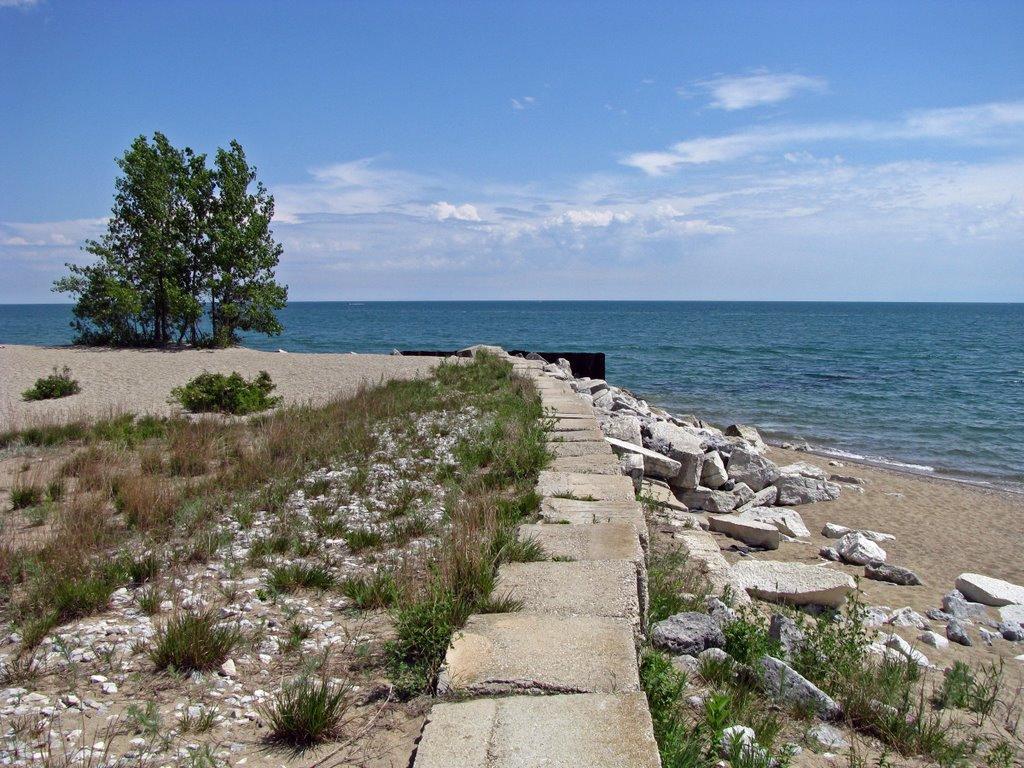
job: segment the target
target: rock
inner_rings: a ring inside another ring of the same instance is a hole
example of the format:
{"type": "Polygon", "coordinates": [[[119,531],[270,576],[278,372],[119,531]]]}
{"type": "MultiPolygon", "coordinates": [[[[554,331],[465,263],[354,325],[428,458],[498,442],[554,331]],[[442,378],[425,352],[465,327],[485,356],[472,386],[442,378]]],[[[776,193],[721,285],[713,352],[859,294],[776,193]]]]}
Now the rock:
{"type": "Polygon", "coordinates": [[[779,507],[745,507],[736,517],[740,519],[747,519],[769,524],[774,526],[782,533],[795,538],[809,537],[810,533],[799,514],[795,510],[779,507]]]}
{"type": "Polygon", "coordinates": [[[877,562],[865,564],[865,578],[891,583],[903,586],[922,585],[921,579],[912,571],[903,567],[877,562]]]}
{"type": "Polygon", "coordinates": [[[804,634],[799,626],[793,619],[781,614],[772,614],[769,630],[769,636],[779,644],[787,658],[792,656],[802,645],[804,641],[804,634]]]}
{"type": "Polygon", "coordinates": [[[839,553],[834,547],[822,547],[819,551],[819,556],[826,560],[834,562],[840,562],[841,558],[839,553]]]}
{"type": "Polygon", "coordinates": [[[227,659],[220,667],[221,672],[228,677],[235,677],[237,674],[236,665],[232,659],[227,659]]]}
{"type": "MultiPolygon", "coordinates": [[[[726,727],[722,732],[720,753],[722,757],[728,759],[732,757],[735,750],[744,753],[759,751],[754,730],[748,727],[740,725],[726,727]]],[[[757,764],[756,760],[751,759],[752,764],[757,764]]]]}
{"type": "Polygon", "coordinates": [[[741,482],[737,483],[731,480],[721,487],[725,489],[726,485],[731,485],[731,491],[736,500],[736,506],[747,506],[753,499],[755,494],[745,483],[741,482]]]}
{"type": "Polygon", "coordinates": [[[988,619],[988,610],[983,604],[967,601],[959,590],[954,590],[943,596],[942,603],[943,611],[955,618],[965,621],[983,621],[988,619]]]}
{"type": "Polygon", "coordinates": [[[597,418],[599,426],[604,435],[637,445],[642,445],[641,420],[637,417],[632,415],[617,413],[598,413],[597,418]]]}
{"type": "Polygon", "coordinates": [[[840,486],[828,481],[804,477],[800,475],[781,475],[773,483],[778,489],[778,496],[777,503],[782,506],[793,506],[805,503],[810,503],[834,500],[838,498],[841,492],[840,486]]]}
{"type": "Polygon", "coordinates": [[[600,392],[608,389],[607,383],[602,379],[592,379],[587,378],[577,380],[571,384],[578,393],[583,393],[595,396],[600,392]]]}
{"type": "Polygon", "coordinates": [[[828,476],[825,471],[814,465],[804,461],[801,461],[780,467],[779,470],[782,475],[796,475],[821,480],[827,480],[828,476]]]}
{"type": "Polygon", "coordinates": [[[698,438],[686,429],[667,422],[655,422],[647,426],[648,435],[644,443],[646,447],[680,462],[681,467],[678,474],[669,481],[672,486],[684,489],[692,489],[698,487],[701,475],[705,452],[698,438]]]}
{"type": "Polygon", "coordinates": [[[969,600],[991,606],[997,607],[1015,604],[1024,606],[1024,586],[1017,585],[1006,581],[974,573],[963,573],[956,580],[956,588],[969,600]]]}
{"type": "Polygon", "coordinates": [[[504,357],[505,353],[504,349],[499,346],[482,344],[478,344],[459,350],[456,356],[463,357],[476,357],[482,353],[486,353],[504,357]]]}
{"type": "Polygon", "coordinates": [[[672,656],[670,660],[673,668],[690,676],[694,676],[698,674],[699,668],[699,661],[695,656],[689,655],[680,655],[678,656],[672,656]]]}
{"type": "Polygon", "coordinates": [[[786,662],[770,656],[764,656],[759,663],[762,674],[762,680],[767,691],[778,700],[812,710],[823,719],[832,719],[841,715],[841,708],[832,698],[789,666],[786,662]]]}
{"type": "Polygon", "coordinates": [[[999,635],[984,628],[979,628],[979,633],[982,639],[986,644],[986,645],[991,646],[993,642],[999,635]]]}
{"type": "Polygon", "coordinates": [[[738,516],[711,516],[708,520],[712,531],[723,533],[731,537],[739,540],[751,546],[772,550],[777,549],[781,541],[781,534],[778,528],[771,524],[749,519],[742,519],[738,516]]]}
{"type": "Polygon", "coordinates": [[[833,725],[826,723],[816,723],[807,730],[807,735],[809,739],[822,748],[829,750],[836,751],[845,749],[850,746],[850,742],[846,740],[842,731],[833,725]]]}
{"type": "Polygon", "coordinates": [[[966,626],[958,619],[954,618],[949,621],[946,627],[946,636],[950,641],[966,646],[972,646],[973,644],[968,634],[966,626]]]}
{"type": "Polygon", "coordinates": [[[863,565],[873,562],[884,562],[887,556],[886,552],[875,543],[871,541],[860,532],[853,532],[844,535],[836,544],[836,549],[843,561],[849,563],[863,565]]]}
{"type": "MultiPolygon", "coordinates": [[[[751,500],[739,507],[738,511],[742,512],[757,507],[770,507],[776,504],[778,489],[773,486],[769,485],[759,491],[755,492],[751,500]]],[[[748,487],[745,483],[740,483],[748,487]]],[[[735,482],[731,480],[727,482],[735,482]]]]}
{"type": "Polygon", "coordinates": [[[772,484],[780,475],[778,465],[753,451],[737,447],[731,452],[727,466],[728,476],[737,482],[743,482],[754,491],[757,492],[772,484]]]}
{"type": "Polygon", "coordinates": [[[918,637],[920,641],[928,645],[937,649],[943,649],[948,647],[949,643],[947,638],[935,632],[929,630],[921,633],[918,637]]]}
{"type": "Polygon", "coordinates": [[[717,451],[710,451],[704,455],[700,484],[711,489],[718,489],[729,479],[725,469],[725,466],[720,455],[717,451]]]}
{"type": "Polygon", "coordinates": [[[623,474],[631,478],[636,493],[641,493],[642,485],[644,478],[644,471],[645,465],[643,456],[636,453],[629,453],[621,456],[620,461],[620,467],[623,474]]]}
{"type": "Polygon", "coordinates": [[[861,478],[853,476],[838,474],[830,474],[828,479],[834,482],[852,485],[862,485],[866,482],[861,478]]]}
{"type": "Polygon", "coordinates": [[[814,566],[788,562],[748,560],[732,565],[732,574],[736,585],[746,590],[752,597],[794,605],[819,605],[838,607],[842,605],[847,595],[855,589],[854,579],[846,573],[821,566],[814,566]]]}
{"type": "Polygon", "coordinates": [[[677,476],[681,467],[680,463],[664,455],[636,444],[628,443],[618,439],[605,436],[605,440],[611,445],[613,451],[620,456],[627,453],[637,454],[643,457],[645,473],[652,476],[667,479],[677,476]]]}
{"type": "Polygon", "coordinates": [[[698,662],[705,661],[723,662],[727,660],[731,660],[731,656],[727,652],[720,648],[716,647],[712,647],[706,649],[698,654],[698,662]]]}
{"type": "Polygon", "coordinates": [[[670,486],[663,481],[645,478],[642,481],[640,493],[644,499],[663,507],[679,512],[688,512],[687,506],[677,499],[670,486]]]}
{"type": "Polygon", "coordinates": [[[915,649],[905,640],[897,634],[889,634],[883,638],[883,647],[896,654],[900,657],[914,661],[918,666],[925,667],[930,665],[929,661],[925,655],[915,649]]]}
{"type": "Polygon", "coordinates": [[[118,691],[118,686],[113,682],[107,682],[101,683],[101,689],[103,693],[108,694],[116,694],[118,691]]]}
{"type": "Polygon", "coordinates": [[[885,533],[881,533],[876,531],[859,529],[855,530],[838,524],[829,522],[825,524],[821,531],[821,535],[827,538],[837,539],[849,533],[858,532],[871,541],[878,543],[885,541],[890,541],[895,540],[895,536],[885,533]]]}
{"type": "Polygon", "coordinates": [[[998,627],[1001,637],[1010,642],[1017,642],[1024,641],[1024,626],[1018,623],[1001,622],[998,627]]]}
{"type": "Polygon", "coordinates": [[[685,491],[679,495],[679,500],[691,510],[703,510],[715,513],[723,513],[732,511],[737,501],[733,495],[727,492],[713,490],[706,488],[697,488],[685,491]]]}
{"type": "Polygon", "coordinates": [[[1014,625],[1024,626],[1024,605],[1009,605],[998,608],[1002,622],[1008,623],[1014,625]]]}
{"type": "Polygon", "coordinates": [[[696,655],[707,648],[724,646],[725,638],[717,622],[706,614],[694,612],[685,612],[672,616],[654,625],[651,634],[652,643],[655,647],[666,650],[673,654],[696,655]]]}
{"type": "Polygon", "coordinates": [[[569,361],[564,358],[558,358],[556,361],[556,365],[563,370],[563,371],[571,376],[572,374],[571,366],[569,361]]]}
{"type": "Polygon", "coordinates": [[[886,623],[898,627],[915,627],[921,629],[927,629],[928,624],[923,616],[909,607],[905,607],[894,611],[886,618],[886,623]]]}
{"type": "Polygon", "coordinates": [[[758,431],[755,427],[741,424],[732,424],[723,431],[726,436],[739,437],[752,445],[758,450],[763,450],[767,447],[758,431]]]}
{"type": "Polygon", "coordinates": [[[893,612],[890,606],[868,606],[865,608],[864,621],[865,627],[877,627],[887,623],[893,612]]]}

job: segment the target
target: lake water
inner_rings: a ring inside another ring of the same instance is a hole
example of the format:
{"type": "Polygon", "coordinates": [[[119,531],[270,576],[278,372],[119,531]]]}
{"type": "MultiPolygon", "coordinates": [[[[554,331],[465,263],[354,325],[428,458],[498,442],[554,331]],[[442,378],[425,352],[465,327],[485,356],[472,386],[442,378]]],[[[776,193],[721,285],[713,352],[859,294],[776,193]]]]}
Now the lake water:
{"type": "MultiPolygon", "coordinates": [[[[694,413],[715,423],[750,422],[776,438],[803,438],[817,448],[969,479],[1024,488],[1024,304],[755,303],[745,302],[342,302],[292,303],[280,314],[286,332],[277,338],[246,337],[246,346],[302,352],[388,352],[392,349],[453,349],[473,343],[492,343],[511,348],[606,352],[608,381],[630,388],[671,411],[694,413]]],[[[0,343],[61,344],[71,341],[68,305],[0,305],[0,343]]]]}

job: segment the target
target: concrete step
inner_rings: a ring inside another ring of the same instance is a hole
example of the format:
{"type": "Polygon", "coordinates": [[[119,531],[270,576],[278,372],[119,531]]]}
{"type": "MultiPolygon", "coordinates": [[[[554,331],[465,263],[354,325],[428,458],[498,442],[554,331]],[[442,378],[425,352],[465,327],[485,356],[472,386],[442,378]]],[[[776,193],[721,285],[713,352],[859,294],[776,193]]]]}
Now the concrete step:
{"type": "Polygon", "coordinates": [[[660,760],[645,696],[641,693],[620,694],[575,694],[544,696],[522,696],[435,704],[428,717],[414,762],[415,768],[622,768],[660,768],[660,760]]]}
{"type": "Polygon", "coordinates": [[[575,561],[630,560],[638,567],[644,566],[644,556],[634,524],[620,522],[607,522],[593,525],[524,524],[519,526],[517,534],[520,539],[536,541],[543,549],[546,555],[553,560],[575,561]]]}
{"type": "Polygon", "coordinates": [[[610,457],[614,456],[608,444],[603,440],[568,442],[553,440],[549,439],[546,443],[546,448],[551,455],[556,458],[582,456],[601,455],[610,457]]]}
{"type": "Polygon", "coordinates": [[[474,614],[455,636],[448,650],[438,685],[438,695],[467,696],[514,694],[631,692],[640,690],[634,637],[631,625],[624,619],[589,616],[558,616],[521,613],[474,614]]]}
{"type": "Polygon", "coordinates": [[[631,479],[622,475],[599,475],[545,470],[539,473],[536,491],[540,496],[557,497],[566,497],[587,500],[635,501],[635,494],[631,479]]]}
{"type": "Polygon", "coordinates": [[[628,560],[602,561],[510,563],[500,566],[493,594],[518,600],[523,613],[565,615],[585,615],[627,619],[638,638],[642,635],[639,585],[636,564],[628,560]]]}
{"type": "Polygon", "coordinates": [[[548,523],[568,523],[574,525],[588,525],[600,523],[615,522],[627,523],[635,529],[645,552],[648,548],[649,535],[645,517],[636,501],[584,501],[552,497],[542,499],[540,509],[541,520],[548,523]]]}
{"type": "Polygon", "coordinates": [[[603,435],[595,424],[589,426],[584,423],[579,425],[577,429],[549,431],[546,438],[550,442],[594,442],[598,440],[603,440],[603,435]]]}
{"type": "Polygon", "coordinates": [[[607,475],[622,475],[621,467],[617,458],[607,454],[593,454],[589,455],[555,457],[546,469],[555,472],[562,472],[607,475]]]}

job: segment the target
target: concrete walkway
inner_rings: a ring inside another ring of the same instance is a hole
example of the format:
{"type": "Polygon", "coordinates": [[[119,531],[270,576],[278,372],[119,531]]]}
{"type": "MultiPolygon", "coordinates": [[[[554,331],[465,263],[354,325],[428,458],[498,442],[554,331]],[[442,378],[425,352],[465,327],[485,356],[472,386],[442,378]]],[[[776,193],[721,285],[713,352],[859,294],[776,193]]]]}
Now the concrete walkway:
{"type": "Polygon", "coordinates": [[[538,479],[537,492],[542,498],[540,523],[520,526],[519,537],[536,541],[550,559],[541,562],[504,564],[499,570],[496,593],[516,599],[521,607],[516,613],[472,615],[450,645],[439,681],[438,696],[459,700],[434,704],[425,725],[413,766],[422,768],[661,768],[646,699],[639,686],[638,651],[646,626],[647,586],[646,570],[647,528],[630,480],[623,475],[598,426],[592,407],[576,396],[567,384],[543,372],[543,363],[511,358],[516,370],[537,383],[549,428],[549,452],[556,458],[538,479]]]}

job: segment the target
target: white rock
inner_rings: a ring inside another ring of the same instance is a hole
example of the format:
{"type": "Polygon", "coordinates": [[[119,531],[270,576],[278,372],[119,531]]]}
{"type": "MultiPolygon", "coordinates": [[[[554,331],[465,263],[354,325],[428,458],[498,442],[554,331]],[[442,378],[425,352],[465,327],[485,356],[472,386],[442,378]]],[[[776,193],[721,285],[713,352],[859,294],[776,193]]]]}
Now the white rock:
{"type": "Polygon", "coordinates": [[[704,455],[704,459],[700,483],[703,486],[713,489],[717,489],[724,484],[729,479],[725,469],[725,466],[720,455],[717,451],[710,451],[704,455]]]}
{"type": "Polygon", "coordinates": [[[949,642],[947,638],[933,631],[925,631],[918,636],[918,639],[922,642],[932,647],[939,649],[947,648],[949,646],[949,642]]]}
{"type": "Polygon", "coordinates": [[[235,677],[237,673],[236,666],[232,659],[227,659],[220,667],[220,669],[223,674],[229,677],[235,677]]]}
{"type": "Polygon", "coordinates": [[[759,455],[756,451],[737,448],[732,451],[727,468],[728,476],[738,482],[742,482],[749,486],[753,491],[758,492],[778,479],[780,475],[779,469],[775,463],[759,455]]]}
{"type": "Polygon", "coordinates": [[[106,682],[101,684],[101,689],[103,693],[108,694],[114,694],[118,692],[118,686],[113,682],[106,682]]]}
{"type": "Polygon", "coordinates": [[[915,627],[921,629],[927,629],[929,625],[925,618],[920,614],[909,607],[905,607],[894,611],[887,618],[886,623],[899,627],[915,627]]]}
{"type": "Polygon", "coordinates": [[[619,456],[628,453],[642,456],[644,461],[644,471],[649,475],[666,479],[670,479],[677,476],[682,465],[677,461],[657,452],[632,443],[628,443],[619,439],[605,436],[605,439],[619,456]]]}
{"type": "Polygon", "coordinates": [[[799,514],[794,510],[782,507],[745,507],[736,515],[738,518],[754,520],[775,526],[781,532],[794,538],[810,537],[810,532],[799,514]]]}
{"type": "Polygon", "coordinates": [[[793,506],[805,503],[813,503],[838,499],[841,493],[841,486],[828,481],[796,475],[782,475],[775,480],[774,484],[778,489],[778,496],[777,503],[782,506],[793,506]]]}
{"type": "Polygon", "coordinates": [[[1013,625],[1020,625],[1024,626],[1024,605],[1013,604],[1005,606],[999,608],[1000,619],[1004,622],[1013,625]]]}
{"type": "Polygon", "coordinates": [[[723,533],[746,544],[771,550],[777,549],[781,541],[781,534],[778,528],[771,524],[729,515],[731,516],[710,516],[708,520],[712,531],[723,533]]]}
{"type": "Polygon", "coordinates": [[[912,660],[919,666],[926,667],[930,665],[929,661],[925,655],[911,646],[908,642],[898,635],[893,633],[888,635],[883,638],[883,645],[888,649],[895,652],[905,658],[912,660]]]}
{"type": "Polygon", "coordinates": [[[828,474],[823,470],[810,463],[802,461],[783,466],[779,468],[780,473],[784,475],[795,475],[822,480],[828,479],[828,474]]]}
{"type": "Polygon", "coordinates": [[[836,543],[836,549],[845,562],[862,565],[872,562],[885,561],[887,556],[886,552],[880,547],[858,531],[846,534],[836,543]]]}
{"type": "Polygon", "coordinates": [[[795,605],[821,605],[835,607],[841,606],[847,595],[855,590],[855,582],[851,575],[827,567],[806,565],[788,562],[751,560],[747,559],[733,565],[731,570],[735,583],[749,593],[752,597],[795,605]]]}
{"type": "Polygon", "coordinates": [[[1024,586],[1017,585],[1009,582],[975,573],[963,573],[956,579],[956,588],[969,600],[991,606],[998,607],[1015,604],[1024,606],[1024,586]]]}

